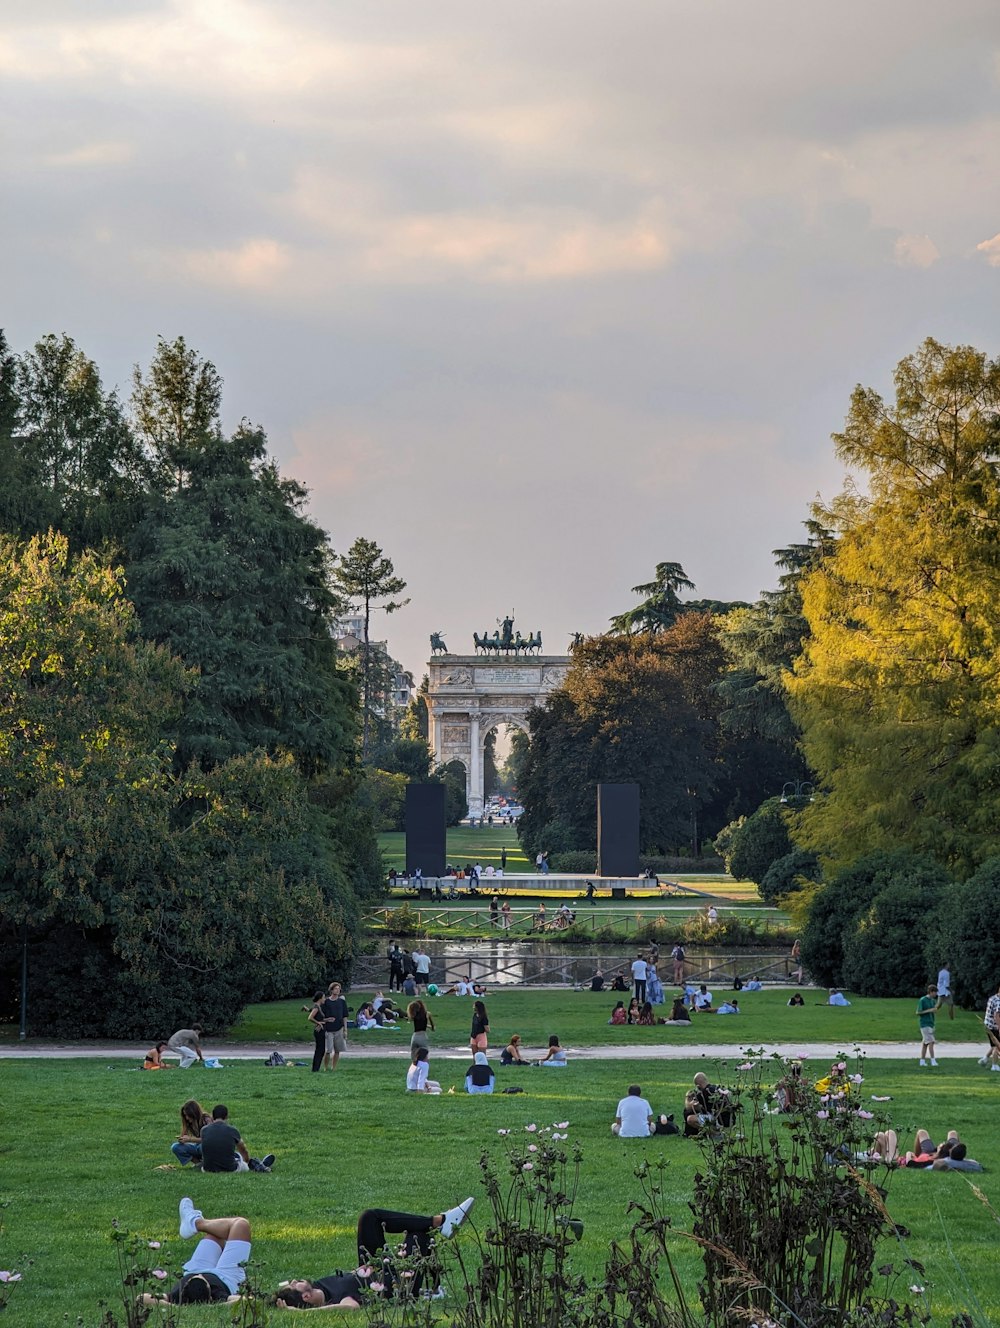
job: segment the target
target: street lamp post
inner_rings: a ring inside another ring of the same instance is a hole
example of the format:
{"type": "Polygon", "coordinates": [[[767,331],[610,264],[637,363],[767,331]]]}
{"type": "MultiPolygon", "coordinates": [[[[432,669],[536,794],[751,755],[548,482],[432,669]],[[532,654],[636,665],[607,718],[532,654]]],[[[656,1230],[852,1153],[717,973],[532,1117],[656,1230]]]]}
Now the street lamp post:
{"type": "Polygon", "coordinates": [[[803,780],[785,781],[779,801],[783,804],[787,804],[795,800],[803,800],[811,802],[815,800],[815,787],[811,781],[803,780]]]}

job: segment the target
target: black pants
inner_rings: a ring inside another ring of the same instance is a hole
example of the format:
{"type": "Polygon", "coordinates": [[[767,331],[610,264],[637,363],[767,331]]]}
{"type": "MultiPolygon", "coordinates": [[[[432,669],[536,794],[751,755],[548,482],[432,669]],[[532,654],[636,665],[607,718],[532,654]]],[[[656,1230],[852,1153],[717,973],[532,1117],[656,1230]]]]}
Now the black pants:
{"type": "Polygon", "coordinates": [[[321,1069],[325,1052],[325,1032],[321,1027],[314,1029],[314,1041],[315,1041],[312,1065],[312,1072],[319,1072],[321,1069]]]}
{"type": "MultiPolygon", "coordinates": [[[[377,1255],[387,1244],[387,1236],[405,1233],[404,1254],[410,1255],[417,1251],[425,1257],[430,1251],[433,1218],[383,1209],[368,1209],[361,1213],[358,1220],[357,1237],[358,1257],[360,1265],[377,1255]]],[[[391,1261],[382,1268],[384,1284],[388,1295],[393,1281],[391,1261]]],[[[421,1278],[417,1277],[412,1288],[414,1296],[419,1294],[421,1278]]]]}
{"type": "Polygon", "coordinates": [[[635,996],[640,1005],[644,1004],[646,1000],[646,980],[634,979],[635,996]]]}

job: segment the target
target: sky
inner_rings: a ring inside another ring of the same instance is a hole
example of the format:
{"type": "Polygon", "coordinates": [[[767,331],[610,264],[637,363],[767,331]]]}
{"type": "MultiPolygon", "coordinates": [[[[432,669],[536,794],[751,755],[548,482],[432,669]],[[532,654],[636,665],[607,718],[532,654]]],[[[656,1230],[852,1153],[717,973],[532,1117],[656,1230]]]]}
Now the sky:
{"type": "Polygon", "coordinates": [[[995,0],[845,0],[823,7],[798,0],[418,0],[258,0],[42,0],[0,9],[0,322],[17,351],[49,332],[67,332],[127,397],[133,364],[148,364],[158,338],[182,335],[223,374],[226,428],[246,417],[263,426],[282,470],[310,487],[310,510],[341,552],[360,534],[379,542],[407,582],[411,604],[373,629],[419,678],[434,630],[457,652],[507,613],[561,654],[572,631],[599,632],[661,561],[680,562],[702,597],[751,600],[777,580],[771,551],[800,539],[811,501],[838,492],[844,476],[831,444],[858,381],[889,394],[893,366],[927,336],[1000,354],[1000,7],[995,0]]]}

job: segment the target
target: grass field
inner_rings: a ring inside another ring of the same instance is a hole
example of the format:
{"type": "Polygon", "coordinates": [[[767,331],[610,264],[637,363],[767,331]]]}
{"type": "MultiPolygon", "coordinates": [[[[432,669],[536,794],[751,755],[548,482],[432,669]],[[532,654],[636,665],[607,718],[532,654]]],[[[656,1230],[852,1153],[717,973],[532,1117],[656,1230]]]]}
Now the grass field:
{"type": "MultiPolygon", "coordinates": [[[[497,1130],[568,1120],[570,1140],[584,1149],[577,1215],[586,1223],[585,1237],[573,1254],[579,1271],[597,1276],[610,1241],[627,1230],[626,1206],[638,1191],[633,1169],[643,1156],[666,1158],[669,1208],[682,1228],[691,1220],[687,1205],[700,1155],[696,1144],[677,1138],[619,1142],[607,1132],[615,1104],[630,1080],[637,1079],[656,1110],[678,1111],[693,1072],[706,1065],[724,1082],[734,1071],[702,1060],[634,1064],[580,1060],[563,1070],[501,1071],[524,1086],[523,1096],[417,1098],[404,1093],[399,1062],[346,1058],[333,1076],[232,1061],[225,1070],[142,1074],[120,1062],[30,1061],[4,1063],[3,1196],[10,1201],[0,1252],[0,1267],[23,1269],[24,1277],[3,1318],[8,1328],[99,1322],[98,1302],[114,1290],[113,1218],[167,1245],[156,1257],[166,1269],[177,1267],[187,1246],[176,1238],[176,1205],[187,1192],[210,1216],[239,1212],[251,1218],[265,1285],[290,1275],[319,1275],[354,1266],[353,1226],[361,1207],[381,1204],[434,1212],[480,1190],[478,1160],[484,1147],[503,1155],[497,1130]],[[192,1093],[208,1106],[223,1099],[254,1153],[276,1152],[274,1173],[224,1176],[160,1169],[176,1131],[178,1103],[192,1093]]],[[[991,1323],[1000,1321],[1000,1246],[995,1225],[960,1174],[896,1172],[891,1185],[889,1209],[913,1233],[905,1253],[921,1261],[937,1323],[970,1303],[965,1277],[991,1323]]],[[[975,1179],[992,1202],[1000,1207],[1000,1143],[996,1131],[998,1079],[970,1064],[949,1064],[931,1075],[908,1060],[868,1063],[865,1093],[890,1093],[894,1124],[903,1136],[922,1123],[937,1137],[950,1126],[965,1134],[989,1172],[975,1179]]],[[[226,1311],[190,1308],[181,1317],[192,1328],[229,1321],[226,1311]]],[[[693,1291],[698,1269],[696,1253],[680,1240],[676,1251],[686,1282],[693,1291]]],[[[445,1085],[458,1080],[461,1067],[438,1058],[434,1068],[445,1085]]],[[[475,1242],[474,1228],[458,1236],[468,1250],[475,1242]]],[[[482,1203],[473,1217],[484,1223],[482,1203]]]]}

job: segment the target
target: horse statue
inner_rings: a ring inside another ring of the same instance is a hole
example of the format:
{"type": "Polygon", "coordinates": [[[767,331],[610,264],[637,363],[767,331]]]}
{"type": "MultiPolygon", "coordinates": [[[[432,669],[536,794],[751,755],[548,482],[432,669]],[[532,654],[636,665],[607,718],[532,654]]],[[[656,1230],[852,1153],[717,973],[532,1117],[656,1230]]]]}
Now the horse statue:
{"type": "Polygon", "coordinates": [[[473,634],[474,644],[476,651],[489,652],[493,647],[493,642],[488,632],[484,632],[482,636],[475,632],[473,634]]]}
{"type": "Polygon", "coordinates": [[[438,632],[431,632],[430,639],[431,650],[433,655],[448,653],[446,644],[442,634],[438,632]]]}
{"type": "Polygon", "coordinates": [[[583,644],[584,636],[582,632],[573,632],[570,647],[571,650],[583,644]]]}

